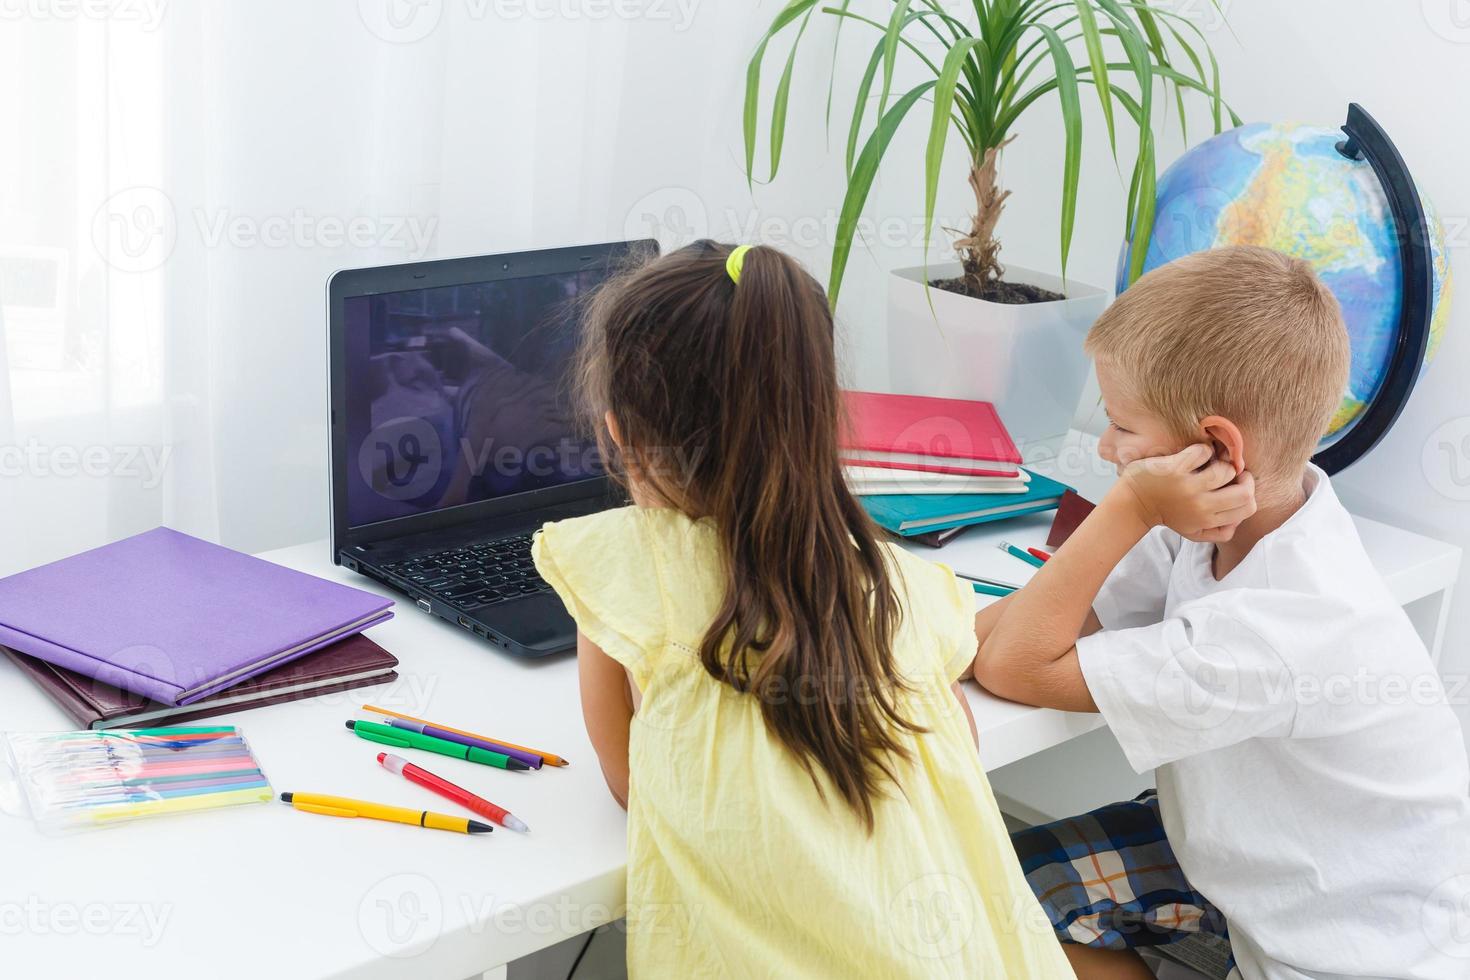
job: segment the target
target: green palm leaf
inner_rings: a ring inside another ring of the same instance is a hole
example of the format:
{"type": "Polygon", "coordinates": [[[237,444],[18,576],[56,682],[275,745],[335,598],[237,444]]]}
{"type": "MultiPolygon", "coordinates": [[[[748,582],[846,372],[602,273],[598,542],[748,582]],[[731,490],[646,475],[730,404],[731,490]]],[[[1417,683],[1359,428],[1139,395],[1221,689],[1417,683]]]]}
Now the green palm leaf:
{"type": "Polygon", "coordinates": [[[1102,109],[1111,147],[1115,158],[1117,150],[1113,106],[1101,36],[1090,0],[1075,0],[1078,18],[1102,109]]]}
{"type": "Polygon", "coordinates": [[[1069,52],[1059,35],[1050,27],[1038,24],[1037,28],[1045,37],[1055,65],[1056,83],[1066,131],[1061,219],[1061,268],[1064,281],[1074,227],[1080,170],[1082,127],[1080,98],[1076,70],[1069,52]]]}
{"type": "Polygon", "coordinates": [[[797,51],[812,14],[809,10],[802,20],[795,39],[790,50],[773,102],[769,147],[770,155],[770,171],[773,179],[778,169],[783,146],[791,83],[797,51]]]}
{"type": "MultiPolygon", "coordinates": [[[[759,95],[761,68],[765,52],[771,39],[815,5],[819,0],[791,0],[777,16],[760,41],[747,67],[743,122],[746,173],[750,186],[754,184],[754,159],[759,112],[759,95]]],[[[784,117],[782,123],[784,129],[784,117]]]]}
{"type": "Polygon", "coordinates": [[[881,119],[859,156],[849,179],[837,226],[828,289],[830,303],[835,308],[860,218],[879,166],[897,129],[914,104],[936,85],[934,81],[928,81],[913,88],[896,102],[881,119]]]}

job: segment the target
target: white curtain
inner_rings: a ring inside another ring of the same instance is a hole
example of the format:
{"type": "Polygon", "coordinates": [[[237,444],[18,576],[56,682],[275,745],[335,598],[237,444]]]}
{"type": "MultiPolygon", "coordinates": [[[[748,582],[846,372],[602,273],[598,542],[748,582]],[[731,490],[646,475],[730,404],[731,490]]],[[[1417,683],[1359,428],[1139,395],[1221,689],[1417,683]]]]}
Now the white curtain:
{"type": "Polygon", "coordinates": [[[736,151],[743,66],[766,13],[693,0],[603,4],[553,0],[114,0],[106,4],[13,4],[0,9],[0,84],[8,135],[0,175],[0,575],[163,523],[249,551],[320,538],[327,532],[324,282],[338,268],[619,238],[639,230],[640,215],[697,186],[702,209],[745,190],[736,151]]]}

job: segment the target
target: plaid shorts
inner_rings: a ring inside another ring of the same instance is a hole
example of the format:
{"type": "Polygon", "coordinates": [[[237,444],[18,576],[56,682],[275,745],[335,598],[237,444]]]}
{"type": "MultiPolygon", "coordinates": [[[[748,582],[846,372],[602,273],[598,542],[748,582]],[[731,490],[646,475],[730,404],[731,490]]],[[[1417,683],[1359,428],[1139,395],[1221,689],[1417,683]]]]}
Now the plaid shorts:
{"type": "Polygon", "coordinates": [[[1061,942],[1114,950],[1161,947],[1157,953],[1225,979],[1235,970],[1224,915],[1189,884],[1167,840],[1159,813],[1156,790],[1149,790],[1130,802],[1116,803],[1085,814],[1016,832],[1011,838],[1026,877],[1061,942]]]}

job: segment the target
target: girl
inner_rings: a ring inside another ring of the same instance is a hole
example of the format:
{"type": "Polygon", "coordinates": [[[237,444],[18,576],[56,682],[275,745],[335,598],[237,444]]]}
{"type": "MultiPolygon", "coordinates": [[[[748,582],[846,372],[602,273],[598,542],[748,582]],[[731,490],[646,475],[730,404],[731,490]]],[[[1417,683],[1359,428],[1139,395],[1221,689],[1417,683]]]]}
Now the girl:
{"type": "Polygon", "coordinates": [[[592,302],[581,358],[584,395],[635,505],[547,525],[533,545],[537,566],[576,618],[584,719],[613,796],[629,811],[628,962],[633,977],[885,977],[1052,978],[1073,976],[1017,864],[976,752],[972,718],[956,682],[976,655],[973,594],[948,571],[885,544],[845,485],[838,447],[840,404],[831,313],[821,287],[780,251],[700,242],[647,265],[606,286],[592,302]]]}

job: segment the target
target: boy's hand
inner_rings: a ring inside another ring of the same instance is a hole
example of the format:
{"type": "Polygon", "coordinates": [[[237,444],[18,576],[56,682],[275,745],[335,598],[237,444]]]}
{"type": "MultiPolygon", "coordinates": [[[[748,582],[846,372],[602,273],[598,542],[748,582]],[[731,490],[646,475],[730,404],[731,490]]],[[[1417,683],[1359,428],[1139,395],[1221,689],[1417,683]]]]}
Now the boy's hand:
{"type": "Polygon", "coordinates": [[[1143,458],[1130,463],[1124,470],[1118,485],[1131,496],[1135,514],[1149,528],[1163,524],[1191,540],[1217,543],[1231,538],[1239,524],[1255,512],[1254,481],[1248,470],[1238,474],[1231,463],[1213,458],[1213,448],[1204,444],[1195,444],[1172,456],[1143,458]]]}

